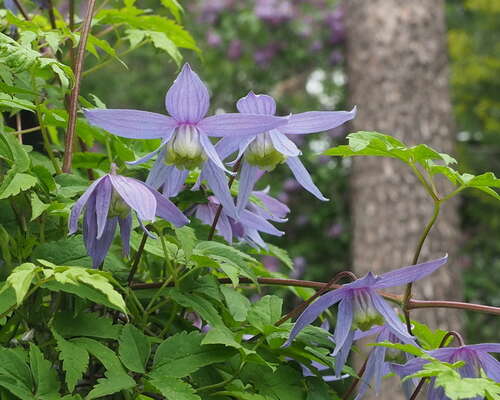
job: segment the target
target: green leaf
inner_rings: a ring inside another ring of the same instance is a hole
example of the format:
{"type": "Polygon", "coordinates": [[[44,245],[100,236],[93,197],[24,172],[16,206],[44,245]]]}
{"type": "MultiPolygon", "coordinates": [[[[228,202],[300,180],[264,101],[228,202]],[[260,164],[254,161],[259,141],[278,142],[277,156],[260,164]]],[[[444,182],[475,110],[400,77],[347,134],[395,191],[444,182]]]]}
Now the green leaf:
{"type": "Polygon", "coordinates": [[[90,400],[99,398],[110,395],[129,389],[136,387],[136,382],[129,375],[125,374],[115,374],[106,378],[102,378],[98,379],[98,383],[88,394],[85,398],[85,400],[90,400]]]}
{"type": "Polygon", "coordinates": [[[195,394],[194,388],[190,385],[182,380],[171,377],[156,377],[149,380],[149,384],[150,383],[164,396],[168,399],[177,400],[202,400],[199,396],[195,394]]]}
{"type": "Polygon", "coordinates": [[[57,241],[47,242],[36,247],[33,252],[32,259],[44,259],[58,265],[84,265],[88,266],[91,265],[91,260],[88,256],[81,235],[75,235],[57,241]]]}
{"type": "Polygon", "coordinates": [[[199,314],[204,320],[214,327],[220,326],[224,326],[222,319],[218,312],[210,302],[204,298],[194,293],[187,293],[185,294],[175,289],[170,290],[170,295],[173,301],[182,306],[193,310],[199,314]]]}
{"type": "Polygon", "coordinates": [[[37,179],[31,175],[23,173],[18,173],[12,168],[5,177],[0,188],[0,199],[4,199],[18,194],[27,190],[36,185],[37,179]]]}
{"type": "Polygon", "coordinates": [[[240,322],[245,321],[247,316],[248,311],[251,305],[250,301],[243,295],[234,289],[227,286],[221,285],[220,289],[224,297],[230,313],[234,320],[240,322]]]}
{"type": "Polygon", "coordinates": [[[183,332],[170,337],[160,344],[154,357],[153,370],[150,374],[151,379],[162,379],[165,377],[172,377],[181,378],[187,376],[202,367],[216,363],[227,361],[230,356],[234,354],[232,350],[222,346],[212,345],[202,345],[203,334],[196,332],[187,333],[183,332]]]}
{"type": "Polygon", "coordinates": [[[3,158],[9,161],[13,169],[14,169],[18,172],[24,172],[28,170],[30,165],[30,160],[28,155],[25,149],[19,142],[16,136],[9,134],[2,134],[0,137],[0,158],[3,158]]]}
{"type": "MultiPolygon", "coordinates": [[[[47,192],[51,192],[56,190],[56,184],[54,179],[51,173],[48,169],[41,165],[37,165],[32,167],[31,171],[35,174],[38,179],[40,183],[42,188],[47,192]]],[[[32,153],[33,155],[38,153],[32,153]]]]}
{"type": "Polygon", "coordinates": [[[84,312],[80,313],[75,316],[69,312],[62,312],[56,314],[53,324],[57,332],[64,337],[86,336],[107,339],[113,339],[117,340],[119,338],[121,327],[118,325],[113,325],[113,321],[109,318],[101,317],[96,313],[84,312]]]}
{"type": "Polygon", "coordinates": [[[242,348],[241,344],[236,340],[235,335],[231,330],[225,327],[217,327],[209,330],[202,341],[202,345],[215,344],[221,344],[225,346],[232,347],[238,349],[242,348]]]}
{"type": "Polygon", "coordinates": [[[185,256],[187,262],[191,257],[192,252],[196,242],[196,236],[194,230],[187,226],[179,228],[175,228],[175,234],[181,245],[181,247],[184,251],[185,256]]]}
{"type": "Polygon", "coordinates": [[[6,388],[13,393],[25,399],[32,400],[33,396],[30,389],[34,386],[33,378],[27,362],[27,352],[20,348],[10,349],[2,347],[0,350],[0,385],[6,388]],[[13,389],[18,388],[22,395],[17,393],[13,389]],[[30,395],[26,398],[26,391],[30,395]]]}
{"type": "Polygon", "coordinates": [[[280,297],[272,295],[267,295],[252,305],[248,312],[247,319],[249,323],[261,332],[266,333],[269,326],[273,326],[281,317],[282,307],[283,301],[280,297]]]}
{"type": "Polygon", "coordinates": [[[396,349],[416,356],[419,357],[424,357],[425,353],[422,349],[414,345],[408,344],[393,343],[389,342],[385,341],[387,342],[371,343],[368,345],[375,346],[379,346],[396,349]]]}
{"type": "Polygon", "coordinates": [[[119,339],[119,355],[122,362],[129,370],[140,373],[146,373],[145,368],[150,355],[151,347],[150,341],[148,339],[143,333],[131,324],[127,324],[122,329],[119,339]]]}
{"type": "Polygon", "coordinates": [[[442,341],[447,332],[439,329],[435,330],[430,329],[427,325],[412,320],[412,331],[415,336],[422,347],[426,350],[431,350],[439,348],[442,341]]]}
{"type": "Polygon", "coordinates": [[[164,32],[149,31],[148,34],[156,48],[164,50],[173,58],[177,65],[181,65],[180,64],[182,60],[182,56],[179,50],[173,41],[169,38],[167,34],[163,33],[164,32]]]}
{"type": "Polygon", "coordinates": [[[30,367],[35,385],[36,390],[34,398],[36,399],[53,400],[58,400],[60,397],[59,393],[60,387],[56,371],[52,366],[50,362],[44,358],[39,348],[30,342],[29,356],[30,360],[30,367]]]}
{"type": "Polygon", "coordinates": [[[39,217],[50,205],[42,202],[41,201],[37,195],[33,192],[30,197],[32,214],[30,221],[32,221],[39,217]]]}
{"type": "Polygon", "coordinates": [[[76,385],[81,378],[88,367],[89,361],[89,355],[86,349],[76,345],[70,341],[66,340],[53,329],[52,332],[57,344],[57,349],[59,352],[59,358],[63,363],[63,368],[65,372],[65,381],[70,392],[73,392],[76,385]]]}
{"type": "Polygon", "coordinates": [[[40,268],[31,263],[24,263],[14,269],[7,279],[7,281],[10,285],[15,291],[16,295],[16,301],[18,306],[21,305],[28,291],[34,277],[36,273],[40,268]]]}

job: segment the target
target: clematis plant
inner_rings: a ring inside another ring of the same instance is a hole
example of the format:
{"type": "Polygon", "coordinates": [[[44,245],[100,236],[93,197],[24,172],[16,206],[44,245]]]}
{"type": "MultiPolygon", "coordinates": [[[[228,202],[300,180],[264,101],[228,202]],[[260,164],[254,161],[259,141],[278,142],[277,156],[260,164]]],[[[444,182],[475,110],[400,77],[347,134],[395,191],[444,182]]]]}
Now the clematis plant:
{"type": "Polygon", "coordinates": [[[377,292],[377,290],[403,285],[421,279],[430,274],[446,263],[447,256],[439,259],[394,270],[378,276],[371,273],[351,283],[344,285],[340,288],[322,295],[318,300],[307,307],[297,320],[284,346],[288,346],[302,329],[311,323],[327,309],[335,304],[340,302],[337,314],[337,321],[333,338],[336,346],[332,354],[336,357],[335,367],[337,376],[339,376],[346,361],[354,338],[355,329],[366,331],[374,325],[386,324],[394,334],[401,338],[412,339],[411,335],[407,332],[404,325],[395,312],[377,292]]]}
{"type": "Polygon", "coordinates": [[[138,180],[116,174],[116,168],[113,164],[111,172],[93,182],[72,208],[69,220],[69,234],[76,233],[78,226],[78,219],[84,208],[83,235],[86,248],[93,261],[93,267],[97,268],[102,264],[113,240],[117,226],[119,224],[124,256],[128,256],[130,249],[129,243],[132,225],[132,210],[134,211],[143,230],[150,235],[143,223],[147,221],[154,221],[156,216],[162,218],[178,227],[185,225],[190,221],[173,203],[151,187],[138,180]]]}
{"type": "MultiPolygon", "coordinates": [[[[458,361],[464,361],[465,365],[459,367],[457,371],[462,378],[478,378],[482,376],[482,371],[488,377],[496,382],[500,382],[500,362],[488,353],[500,353],[500,343],[481,343],[483,344],[466,345],[455,347],[450,347],[433,350],[428,352],[429,355],[443,362],[450,363],[454,363],[458,361]]],[[[430,361],[420,358],[415,358],[402,365],[392,364],[391,369],[402,377],[414,374],[422,369],[422,367],[430,361]]],[[[443,388],[435,386],[435,377],[430,380],[430,387],[428,391],[428,400],[450,400],[445,394],[443,388]]],[[[480,400],[484,397],[476,397],[472,400],[480,400]]]]}
{"type": "Polygon", "coordinates": [[[286,119],[257,113],[244,114],[230,113],[206,117],[209,106],[209,93],[207,88],[187,62],[166,94],[165,105],[170,116],[145,111],[122,109],[100,109],[84,110],[87,120],[92,124],[119,136],[137,139],[163,139],[160,145],[155,151],[129,164],[138,164],[146,162],[157,154],[159,154],[146,182],[155,188],[161,189],[167,197],[176,196],[183,185],[190,169],[201,167],[204,179],[230,215],[236,216],[236,209],[228,188],[225,168],[209,137],[247,136],[275,128],[286,123],[286,119]]]}
{"type": "MultiPolygon", "coordinates": [[[[249,195],[262,171],[272,171],[279,163],[286,163],[299,183],[307,190],[320,200],[327,201],[315,184],[299,158],[301,152],[294,143],[286,135],[306,134],[324,131],[337,127],[354,118],[356,114],[356,109],[349,111],[313,111],[296,114],[292,114],[285,124],[277,127],[246,135],[240,138],[224,137],[216,146],[222,160],[238,150],[238,158],[243,157],[241,169],[239,192],[237,202],[237,210],[243,210],[247,203],[249,195]]],[[[276,114],[276,102],[271,96],[262,94],[258,95],[250,91],[248,95],[237,101],[237,110],[244,115],[258,114],[270,116],[276,114]]]]}
{"type": "MultiPolygon", "coordinates": [[[[262,207],[252,203],[244,210],[240,212],[237,221],[222,208],[216,227],[216,231],[230,244],[234,238],[240,239],[254,247],[268,248],[266,244],[260,235],[260,231],[274,236],[281,236],[285,233],[276,228],[268,221],[281,222],[286,222],[285,216],[290,211],[287,206],[270,196],[264,191],[256,191],[252,193],[262,201],[262,207]]],[[[212,224],[220,204],[221,204],[215,196],[209,196],[208,203],[196,205],[195,216],[205,224],[210,225],[212,224]]]]}

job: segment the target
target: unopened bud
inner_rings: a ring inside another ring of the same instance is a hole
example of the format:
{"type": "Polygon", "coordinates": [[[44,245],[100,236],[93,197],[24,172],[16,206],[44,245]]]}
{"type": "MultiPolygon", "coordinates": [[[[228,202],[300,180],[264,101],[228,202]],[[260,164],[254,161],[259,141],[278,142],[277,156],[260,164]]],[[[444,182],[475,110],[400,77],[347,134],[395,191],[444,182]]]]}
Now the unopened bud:
{"type": "Polygon", "coordinates": [[[277,150],[275,148],[270,137],[268,132],[258,134],[248,147],[245,153],[245,157],[247,162],[264,170],[269,171],[273,170],[278,164],[283,163],[287,157],[277,150]]]}
{"type": "Polygon", "coordinates": [[[183,125],[177,128],[173,138],[167,143],[167,150],[165,158],[165,163],[168,165],[174,165],[180,169],[192,169],[201,165],[207,158],[200,141],[200,136],[199,132],[195,127],[188,125],[183,125]]]}

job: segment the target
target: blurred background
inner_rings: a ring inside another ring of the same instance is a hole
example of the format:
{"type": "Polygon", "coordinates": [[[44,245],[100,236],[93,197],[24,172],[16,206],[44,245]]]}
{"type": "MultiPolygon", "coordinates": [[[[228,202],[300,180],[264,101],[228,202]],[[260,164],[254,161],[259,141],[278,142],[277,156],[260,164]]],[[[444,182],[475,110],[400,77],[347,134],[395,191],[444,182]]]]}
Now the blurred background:
{"type": "MultiPolygon", "coordinates": [[[[294,262],[293,277],[326,281],[340,270],[353,268],[361,273],[358,260],[373,260],[383,270],[410,264],[406,249],[414,250],[413,230],[421,233],[425,220],[419,213],[397,220],[398,228],[392,228],[384,241],[398,257],[383,258],[384,246],[370,241],[366,226],[355,221],[371,221],[362,211],[374,208],[378,217],[394,208],[393,200],[370,196],[370,181],[390,187],[391,181],[378,182],[378,174],[366,182],[355,177],[364,167],[354,167],[352,161],[318,155],[325,149],[344,142],[346,134],[355,130],[377,130],[403,138],[410,144],[426,143],[458,158],[460,170],[475,173],[487,171],[500,172],[500,2],[493,0],[420,1],[415,4],[383,0],[370,2],[353,0],[344,4],[334,0],[184,0],[183,24],[195,39],[201,52],[183,51],[184,56],[209,86],[212,96],[212,110],[235,111],[235,102],[250,91],[271,94],[277,99],[279,115],[310,110],[346,110],[358,103],[361,119],[349,126],[329,132],[296,137],[304,154],[303,159],[316,184],[331,201],[323,204],[298,186],[287,167],[279,167],[259,182],[259,188],[271,185],[271,192],[292,209],[289,221],[279,227],[287,233],[280,239],[266,237],[268,241],[288,250],[294,262]],[[435,133],[425,125],[419,126],[421,120],[436,120],[435,133]],[[391,101],[410,106],[409,114],[391,105],[391,101]],[[412,130],[400,122],[412,120],[412,130]]],[[[475,191],[465,192],[443,217],[443,228],[438,228],[433,243],[444,242],[454,257],[453,269],[455,278],[432,283],[438,287],[449,287],[453,298],[500,306],[500,212],[494,199],[475,191]]],[[[127,70],[117,62],[108,64],[83,82],[83,93],[93,93],[111,108],[134,108],[164,113],[164,96],[179,68],[167,55],[149,47],[141,47],[126,55],[127,70]]],[[[470,342],[498,341],[499,319],[472,313],[452,324],[463,324],[470,342]]],[[[413,195],[410,180],[408,192],[417,203],[401,200],[410,210],[421,207],[422,198],[413,195]]],[[[142,7],[165,14],[156,1],[138,0],[142,7]]],[[[266,256],[265,263],[270,270],[282,268],[277,259],[266,256]]],[[[441,290],[430,290],[429,297],[444,299],[448,292],[441,290]]],[[[440,250],[430,249],[423,256],[439,255],[440,250]]],[[[87,65],[97,62],[89,57],[87,65]]],[[[428,213],[427,204],[421,213],[428,213]]]]}

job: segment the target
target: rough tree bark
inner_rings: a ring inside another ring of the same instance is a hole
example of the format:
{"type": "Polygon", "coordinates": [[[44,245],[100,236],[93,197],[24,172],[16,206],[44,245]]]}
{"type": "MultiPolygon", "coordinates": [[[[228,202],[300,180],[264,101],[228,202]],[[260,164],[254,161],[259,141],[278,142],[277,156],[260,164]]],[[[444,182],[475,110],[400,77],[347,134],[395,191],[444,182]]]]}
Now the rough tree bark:
{"type": "MultiPolygon", "coordinates": [[[[454,134],[448,84],[448,65],[443,0],[346,0],[346,9],[348,78],[350,102],[358,105],[358,116],[353,122],[354,130],[373,130],[393,135],[410,145],[425,143],[443,152],[453,154],[454,134]]],[[[353,263],[356,273],[362,274],[370,270],[380,273],[411,263],[418,238],[433,212],[433,204],[409,169],[397,161],[380,158],[355,158],[352,167],[353,263]]],[[[419,261],[425,261],[442,256],[446,251],[451,256],[447,266],[414,286],[416,297],[427,299],[460,299],[462,290],[457,255],[460,245],[459,222],[456,200],[444,205],[439,219],[422,250],[419,261]]],[[[423,313],[412,312],[412,317],[424,321],[434,328],[459,329],[462,323],[459,312],[442,309],[423,313]]],[[[385,392],[379,398],[398,399],[392,388],[391,393],[385,392]]]]}

